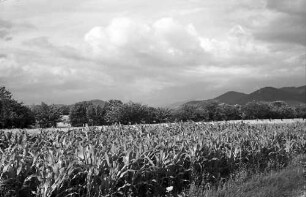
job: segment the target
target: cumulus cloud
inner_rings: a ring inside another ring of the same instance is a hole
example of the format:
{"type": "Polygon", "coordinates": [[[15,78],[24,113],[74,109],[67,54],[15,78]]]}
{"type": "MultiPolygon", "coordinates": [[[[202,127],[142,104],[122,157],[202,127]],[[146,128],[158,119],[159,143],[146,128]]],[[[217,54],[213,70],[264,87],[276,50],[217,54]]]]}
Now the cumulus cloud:
{"type": "Polygon", "coordinates": [[[300,54],[299,50],[290,53],[286,52],[280,52],[276,54],[271,51],[271,46],[257,40],[252,28],[244,27],[238,24],[233,25],[225,34],[223,39],[208,38],[201,35],[192,23],[186,24],[180,23],[172,18],[160,18],[152,23],[145,23],[133,20],[129,18],[115,18],[108,26],[98,26],[91,29],[85,36],[85,41],[90,45],[92,57],[98,61],[102,62],[101,66],[105,68],[105,72],[118,77],[114,77],[115,83],[125,81],[129,83],[131,88],[143,93],[138,95],[144,96],[156,91],[163,92],[165,89],[190,86],[186,84],[201,84],[205,86],[211,81],[216,81],[215,88],[227,87],[231,82],[242,80],[243,81],[252,81],[259,80],[264,77],[268,78],[279,77],[290,70],[301,70],[301,63],[296,61],[291,64],[291,68],[288,67],[287,59],[291,58],[292,54],[300,54]],[[274,71],[278,68],[278,72],[274,71]]]}
{"type": "Polygon", "coordinates": [[[197,63],[193,61],[200,58],[200,56],[205,56],[205,52],[201,46],[200,42],[200,38],[192,24],[185,26],[170,18],[163,18],[151,24],[138,22],[128,18],[116,18],[106,27],[97,26],[90,30],[85,36],[85,41],[92,47],[94,55],[98,56],[102,59],[106,59],[111,58],[112,60],[125,58],[125,61],[133,63],[140,60],[143,67],[148,65],[146,64],[155,64],[154,60],[160,63],[164,60],[164,63],[153,65],[156,66],[169,66],[178,65],[193,66],[197,63]],[[142,57],[151,58],[151,61],[142,61],[142,57]]]}
{"type": "Polygon", "coordinates": [[[115,79],[118,83],[125,84],[129,83],[132,89],[136,89],[141,93],[146,94],[180,83],[180,79],[184,76],[180,74],[186,69],[196,67],[204,63],[208,63],[211,59],[210,54],[202,47],[201,38],[195,28],[192,24],[183,25],[172,18],[162,18],[152,23],[145,23],[127,18],[114,18],[109,25],[105,27],[99,26],[92,28],[85,36],[85,40],[91,48],[90,55],[99,62],[106,72],[115,79]]]}

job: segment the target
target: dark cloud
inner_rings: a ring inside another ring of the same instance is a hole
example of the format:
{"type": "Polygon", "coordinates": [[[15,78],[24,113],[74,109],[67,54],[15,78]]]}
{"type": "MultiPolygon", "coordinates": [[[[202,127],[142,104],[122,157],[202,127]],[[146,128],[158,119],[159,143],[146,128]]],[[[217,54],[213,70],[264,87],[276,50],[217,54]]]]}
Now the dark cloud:
{"type": "Polygon", "coordinates": [[[293,0],[295,1],[289,0],[267,0],[267,5],[265,6],[269,9],[274,10],[280,12],[286,13],[290,15],[300,15],[305,16],[306,14],[305,8],[306,6],[306,1],[304,0],[293,0]]]}
{"type": "Polygon", "coordinates": [[[12,28],[13,24],[10,22],[9,21],[0,19],[0,27],[9,29],[12,28]]]}
{"type": "Polygon", "coordinates": [[[282,1],[276,0],[268,0],[266,8],[270,10],[275,12],[278,16],[268,24],[261,29],[255,30],[254,35],[257,39],[271,42],[276,43],[286,43],[290,44],[290,43],[299,45],[306,46],[306,25],[305,21],[306,15],[306,0],[300,0],[292,1],[286,0],[282,1]]]}
{"type": "Polygon", "coordinates": [[[30,30],[35,29],[35,26],[32,25],[28,23],[15,23],[11,21],[0,19],[0,40],[8,41],[12,40],[15,35],[21,32],[22,32],[26,31],[30,29],[30,30]]]}
{"type": "Polygon", "coordinates": [[[86,61],[91,62],[89,61],[94,61],[89,58],[84,56],[79,49],[75,48],[71,46],[65,45],[58,45],[51,42],[49,37],[43,36],[42,37],[38,37],[27,40],[23,42],[23,45],[27,47],[34,48],[41,50],[43,50],[46,52],[50,53],[54,56],[59,57],[61,57],[77,61],[86,61]]]}
{"type": "Polygon", "coordinates": [[[4,40],[11,40],[11,38],[10,33],[13,26],[14,25],[10,22],[5,20],[0,19],[0,41],[1,39],[4,40]]]}
{"type": "Polygon", "coordinates": [[[7,55],[5,54],[0,54],[0,60],[2,58],[3,59],[7,58],[7,55]]]}

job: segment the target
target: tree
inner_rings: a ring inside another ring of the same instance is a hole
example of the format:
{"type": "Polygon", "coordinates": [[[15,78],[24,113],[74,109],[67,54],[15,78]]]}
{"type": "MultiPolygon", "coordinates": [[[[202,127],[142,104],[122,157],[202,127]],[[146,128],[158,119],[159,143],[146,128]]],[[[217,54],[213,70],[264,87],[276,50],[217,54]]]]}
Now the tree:
{"type": "Polygon", "coordinates": [[[286,103],[287,102],[281,101],[275,101],[270,103],[271,118],[277,119],[290,118],[294,118],[296,115],[295,110],[286,103]]]}
{"type": "Polygon", "coordinates": [[[296,106],[296,110],[295,108],[296,113],[296,117],[305,119],[306,117],[306,104],[303,104],[296,106]]]}
{"type": "Polygon", "coordinates": [[[86,111],[86,115],[88,123],[92,126],[104,125],[104,117],[105,111],[102,107],[98,105],[96,106],[92,104],[89,104],[87,107],[86,111]]]}
{"type": "Polygon", "coordinates": [[[110,100],[106,103],[105,108],[105,114],[104,119],[107,124],[109,124],[120,123],[122,119],[122,111],[123,105],[122,101],[118,100],[110,100]]]}
{"type": "MultiPolygon", "coordinates": [[[[172,117],[171,110],[170,110],[166,108],[162,108],[158,107],[160,108],[154,108],[152,109],[150,108],[149,112],[153,111],[151,112],[153,112],[151,116],[154,116],[152,117],[153,121],[149,123],[165,123],[170,121],[172,117]]],[[[148,113],[150,114],[152,113],[148,113]]]]}
{"type": "Polygon", "coordinates": [[[70,112],[70,121],[72,126],[83,126],[87,123],[88,123],[87,111],[88,103],[86,102],[79,102],[81,103],[76,103],[72,108],[70,112]]]}
{"type": "Polygon", "coordinates": [[[147,108],[147,106],[139,104],[139,103],[128,102],[128,103],[123,104],[122,108],[121,109],[121,121],[119,121],[123,124],[131,124],[144,123],[148,123],[149,115],[147,108]]]}
{"type": "Polygon", "coordinates": [[[62,105],[64,106],[60,106],[59,109],[62,115],[69,115],[70,113],[70,107],[67,105],[62,105]]]}
{"type": "Polygon", "coordinates": [[[83,126],[86,124],[90,125],[91,126],[96,126],[105,124],[104,119],[105,111],[102,107],[98,105],[96,106],[89,102],[79,102],[81,103],[76,103],[72,108],[70,112],[70,121],[72,126],[83,126]]]}
{"type": "Polygon", "coordinates": [[[56,127],[56,123],[61,121],[61,113],[59,109],[59,108],[54,105],[47,105],[46,103],[42,102],[41,105],[35,106],[33,110],[35,115],[35,118],[38,123],[40,127],[44,128],[49,127],[56,127]]]}
{"type": "Polygon", "coordinates": [[[12,122],[14,127],[17,128],[25,128],[34,123],[35,123],[35,117],[33,112],[27,107],[19,104],[15,104],[13,107],[13,116],[12,122]]]}
{"type": "Polygon", "coordinates": [[[12,98],[12,94],[4,87],[0,87],[0,128],[13,128],[11,127],[20,128],[24,128],[30,126],[34,121],[34,117],[30,109],[22,104],[22,103],[18,102],[12,98]]]}
{"type": "Polygon", "coordinates": [[[173,113],[173,117],[175,120],[184,121],[201,121],[206,120],[208,119],[208,115],[207,111],[206,111],[202,108],[197,106],[191,105],[183,105],[181,108],[173,113]]]}
{"type": "Polygon", "coordinates": [[[241,113],[240,108],[242,108],[238,105],[232,105],[224,104],[220,104],[219,106],[222,112],[223,116],[223,120],[237,120],[241,119],[241,113]]]}
{"type": "Polygon", "coordinates": [[[208,120],[213,121],[217,121],[225,119],[224,116],[223,112],[221,108],[220,103],[219,103],[216,101],[210,101],[204,108],[206,111],[208,115],[208,120]]]}
{"type": "Polygon", "coordinates": [[[271,118],[271,114],[269,104],[265,102],[258,102],[255,101],[247,103],[245,106],[242,107],[243,114],[243,118],[246,119],[267,119],[271,118]]]}

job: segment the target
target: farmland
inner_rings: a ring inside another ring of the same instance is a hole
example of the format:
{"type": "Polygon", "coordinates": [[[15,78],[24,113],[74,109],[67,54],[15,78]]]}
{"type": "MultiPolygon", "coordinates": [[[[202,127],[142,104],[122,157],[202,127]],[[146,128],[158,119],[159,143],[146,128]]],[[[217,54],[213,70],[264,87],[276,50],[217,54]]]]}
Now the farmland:
{"type": "Polygon", "coordinates": [[[44,130],[30,134],[23,130],[13,132],[5,131],[0,131],[0,151],[1,156],[0,177],[0,196],[41,196],[45,197],[84,196],[175,196],[187,196],[191,186],[206,189],[216,188],[229,180],[242,176],[246,179],[257,173],[276,171],[285,168],[295,157],[306,154],[306,123],[300,121],[280,124],[249,124],[241,122],[231,123],[217,123],[213,124],[188,122],[182,123],[151,125],[136,125],[132,126],[116,125],[106,127],[76,128],[67,131],[55,130],[50,131],[44,130]]]}

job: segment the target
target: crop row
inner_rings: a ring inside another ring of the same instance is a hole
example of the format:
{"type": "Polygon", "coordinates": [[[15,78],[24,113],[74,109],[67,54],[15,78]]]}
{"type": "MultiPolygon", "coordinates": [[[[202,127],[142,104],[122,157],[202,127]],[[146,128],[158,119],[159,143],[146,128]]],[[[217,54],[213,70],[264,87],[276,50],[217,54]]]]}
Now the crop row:
{"type": "Polygon", "coordinates": [[[31,135],[23,131],[17,133],[0,131],[0,196],[30,196],[53,197],[76,196],[88,197],[103,196],[161,196],[181,194],[189,188],[191,184],[197,185],[214,186],[244,170],[249,174],[284,168],[295,155],[306,153],[306,123],[249,125],[241,123],[229,124],[177,123],[175,124],[126,126],[116,125],[102,128],[76,129],[65,132],[57,130],[50,132],[41,131],[39,134],[31,135]]]}

